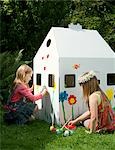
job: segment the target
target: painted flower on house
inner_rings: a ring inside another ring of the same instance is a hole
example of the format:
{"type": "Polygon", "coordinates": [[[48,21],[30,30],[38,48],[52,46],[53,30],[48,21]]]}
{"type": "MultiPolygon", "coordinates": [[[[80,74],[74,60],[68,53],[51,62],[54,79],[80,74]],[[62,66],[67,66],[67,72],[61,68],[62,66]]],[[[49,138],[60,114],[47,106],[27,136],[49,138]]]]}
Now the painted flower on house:
{"type": "Polygon", "coordinates": [[[77,101],[75,96],[74,95],[70,95],[68,99],[68,103],[71,105],[75,104],[77,101]]]}
{"type": "Polygon", "coordinates": [[[75,96],[74,95],[70,95],[68,99],[68,103],[72,106],[72,119],[74,119],[74,110],[73,106],[77,101],[75,96]]]}
{"type": "Polygon", "coordinates": [[[67,100],[68,94],[67,95],[66,91],[62,92],[60,92],[59,97],[59,102],[61,102],[62,106],[63,114],[64,120],[66,123],[66,116],[64,106],[64,101],[67,100]]]}
{"type": "Polygon", "coordinates": [[[78,69],[80,66],[80,64],[74,64],[73,67],[74,69],[78,69]]]}
{"type": "Polygon", "coordinates": [[[68,95],[66,91],[62,92],[60,92],[59,97],[59,102],[62,101],[60,102],[64,102],[64,100],[67,100],[68,95]]]}

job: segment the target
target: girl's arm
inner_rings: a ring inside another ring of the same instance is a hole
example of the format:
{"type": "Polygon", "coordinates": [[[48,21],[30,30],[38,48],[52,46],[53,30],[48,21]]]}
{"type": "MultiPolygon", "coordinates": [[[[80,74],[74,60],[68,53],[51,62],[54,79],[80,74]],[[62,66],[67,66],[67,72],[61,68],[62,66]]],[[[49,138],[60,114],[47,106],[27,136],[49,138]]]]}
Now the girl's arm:
{"type": "Polygon", "coordinates": [[[97,131],[96,130],[96,126],[98,122],[98,102],[97,95],[96,94],[92,94],[89,98],[89,103],[91,116],[90,119],[90,133],[97,131]]]}
{"type": "Polygon", "coordinates": [[[30,90],[30,88],[25,87],[27,86],[21,85],[18,90],[18,91],[21,96],[26,98],[30,100],[31,101],[35,101],[39,99],[42,99],[46,92],[45,88],[41,93],[40,93],[36,95],[33,95],[30,90]]]}
{"type": "Polygon", "coordinates": [[[84,120],[89,118],[90,116],[90,111],[89,110],[87,111],[77,118],[76,119],[69,122],[69,125],[71,125],[81,122],[79,121],[84,121],[84,120]]]}

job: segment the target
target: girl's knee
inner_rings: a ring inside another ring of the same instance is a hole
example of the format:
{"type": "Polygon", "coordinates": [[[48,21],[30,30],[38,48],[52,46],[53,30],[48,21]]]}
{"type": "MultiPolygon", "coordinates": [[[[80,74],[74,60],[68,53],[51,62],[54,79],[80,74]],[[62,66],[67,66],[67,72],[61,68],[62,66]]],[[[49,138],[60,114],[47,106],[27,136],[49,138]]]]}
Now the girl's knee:
{"type": "Polygon", "coordinates": [[[84,126],[89,129],[90,123],[90,119],[88,119],[84,121],[84,126]]]}

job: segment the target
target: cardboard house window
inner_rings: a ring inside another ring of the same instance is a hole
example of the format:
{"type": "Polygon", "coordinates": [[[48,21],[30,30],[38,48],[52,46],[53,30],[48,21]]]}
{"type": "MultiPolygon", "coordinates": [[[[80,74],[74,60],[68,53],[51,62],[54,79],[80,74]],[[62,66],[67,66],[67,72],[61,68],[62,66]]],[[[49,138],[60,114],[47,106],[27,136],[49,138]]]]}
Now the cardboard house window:
{"type": "Polygon", "coordinates": [[[53,74],[49,74],[48,77],[48,86],[50,87],[54,87],[54,78],[55,78],[53,74]]]}
{"type": "Polygon", "coordinates": [[[111,74],[107,74],[107,85],[115,85],[115,73],[109,73],[111,74]]]}
{"type": "Polygon", "coordinates": [[[41,85],[41,74],[37,74],[37,83],[36,81],[37,85],[41,85]]]}
{"type": "Polygon", "coordinates": [[[75,87],[75,74],[66,74],[65,77],[65,88],[68,88],[75,87]]]}
{"type": "Polygon", "coordinates": [[[29,82],[29,87],[32,87],[33,83],[33,76],[32,74],[31,80],[29,82]]]}
{"type": "Polygon", "coordinates": [[[100,84],[100,80],[98,78],[98,84],[100,84]]]}

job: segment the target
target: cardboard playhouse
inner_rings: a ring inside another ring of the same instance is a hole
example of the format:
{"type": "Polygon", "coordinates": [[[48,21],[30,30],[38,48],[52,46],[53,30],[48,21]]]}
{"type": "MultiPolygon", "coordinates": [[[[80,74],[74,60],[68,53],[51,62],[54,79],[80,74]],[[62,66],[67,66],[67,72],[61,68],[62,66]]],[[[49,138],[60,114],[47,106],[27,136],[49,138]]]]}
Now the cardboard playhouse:
{"type": "Polygon", "coordinates": [[[100,87],[105,91],[112,105],[113,109],[115,109],[115,54],[110,47],[106,42],[96,30],[92,30],[82,29],[82,26],[78,24],[77,25],[69,24],[68,28],[58,27],[52,27],[46,37],[38,51],[35,56],[33,61],[34,77],[34,86],[35,84],[34,94],[40,92],[42,87],[45,86],[47,87],[49,93],[41,100],[37,102],[39,109],[38,117],[41,119],[46,121],[50,123],[63,124],[70,118],[74,119],[75,118],[87,110],[87,107],[83,100],[82,92],[79,85],[77,81],[79,75],[80,75],[87,71],[94,70],[100,83],[100,87]]]}

